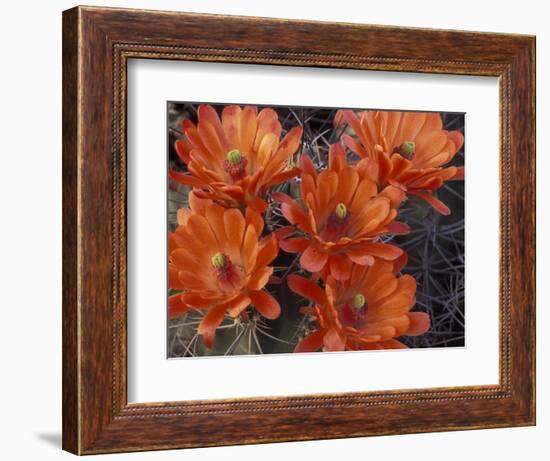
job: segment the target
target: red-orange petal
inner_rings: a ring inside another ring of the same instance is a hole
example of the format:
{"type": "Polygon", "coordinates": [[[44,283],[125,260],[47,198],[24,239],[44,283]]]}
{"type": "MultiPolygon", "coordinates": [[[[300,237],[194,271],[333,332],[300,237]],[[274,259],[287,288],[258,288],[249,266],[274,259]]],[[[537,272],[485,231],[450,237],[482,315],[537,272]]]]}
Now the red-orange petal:
{"type": "Polygon", "coordinates": [[[342,135],[342,139],[345,145],[353,152],[362,158],[367,158],[368,154],[365,148],[358,142],[353,138],[350,136],[346,134],[342,135]]]}
{"type": "Polygon", "coordinates": [[[432,193],[421,191],[411,191],[410,194],[415,195],[425,201],[435,209],[435,210],[444,215],[449,215],[451,211],[446,205],[431,194],[432,193]]]}
{"type": "Polygon", "coordinates": [[[356,190],[358,184],[360,180],[360,176],[354,167],[345,167],[339,172],[338,179],[338,188],[334,198],[333,199],[346,205],[350,203],[353,196],[356,190]]]}
{"type": "Polygon", "coordinates": [[[300,206],[291,198],[287,194],[277,192],[272,195],[273,199],[281,203],[281,211],[284,217],[291,223],[296,225],[305,230],[309,230],[309,224],[307,216],[300,206]]]}
{"type": "Polygon", "coordinates": [[[455,175],[450,179],[452,180],[464,180],[465,174],[465,167],[457,167],[455,175]]]}
{"type": "Polygon", "coordinates": [[[292,205],[296,204],[295,200],[291,198],[291,197],[284,193],[279,192],[275,192],[272,194],[272,198],[276,201],[282,204],[288,204],[292,205]]]}
{"type": "Polygon", "coordinates": [[[298,353],[303,352],[315,352],[319,350],[323,346],[323,342],[324,332],[319,330],[312,333],[301,340],[295,347],[294,352],[298,353]]]}
{"type": "Polygon", "coordinates": [[[430,327],[430,318],[428,314],[423,312],[412,312],[408,314],[410,322],[408,330],[403,334],[410,336],[418,336],[423,334],[427,332],[430,327]]]}
{"type": "Polygon", "coordinates": [[[330,272],[335,280],[342,281],[349,280],[350,276],[351,276],[352,262],[346,255],[342,254],[343,255],[331,255],[329,261],[330,272]]]}
{"type": "Polygon", "coordinates": [[[323,338],[323,342],[326,350],[329,351],[343,351],[345,348],[345,340],[333,326],[326,333],[323,338]]]}
{"type": "Polygon", "coordinates": [[[179,279],[179,274],[178,276],[179,271],[174,267],[173,266],[169,266],[169,275],[168,279],[169,279],[168,287],[172,289],[182,290],[186,288],[185,287],[181,282],[179,279]]]}
{"type": "Polygon", "coordinates": [[[303,174],[308,174],[314,177],[316,177],[316,170],[314,165],[311,159],[308,154],[304,154],[300,157],[300,161],[299,165],[301,170],[303,174]]]}
{"type": "Polygon", "coordinates": [[[365,135],[361,126],[360,120],[355,113],[351,110],[343,110],[342,113],[345,119],[358,137],[359,137],[364,146],[368,145],[369,141],[365,135]]]}
{"type": "Polygon", "coordinates": [[[288,253],[300,253],[304,252],[310,243],[307,239],[303,238],[291,238],[285,239],[280,241],[279,244],[281,249],[288,253]]]}
{"type": "Polygon", "coordinates": [[[202,298],[200,294],[193,292],[186,292],[181,294],[181,301],[189,307],[200,308],[208,307],[209,305],[214,304],[210,300],[202,298]]]}
{"type": "Polygon", "coordinates": [[[168,236],[169,250],[169,254],[176,249],[185,245],[186,243],[185,238],[182,238],[182,237],[177,231],[182,229],[181,225],[176,231],[177,232],[170,232],[168,236]]]}
{"type": "Polygon", "coordinates": [[[259,236],[261,235],[264,227],[264,222],[262,218],[260,213],[255,209],[251,207],[247,207],[245,214],[245,220],[247,224],[252,224],[256,230],[256,234],[259,236]]]}
{"type": "Polygon", "coordinates": [[[238,294],[232,301],[224,303],[225,308],[230,316],[234,317],[238,316],[243,310],[251,304],[251,299],[243,293],[238,294]]]}
{"type": "Polygon", "coordinates": [[[264,266],[268,264],[275,259],[278,254],[279,248],[279,244],[276,235],[273,233],[265,237],[260,241],[256,262],[256,268],[264,266]]]}
{"type": "Polygon", "coordinates": [[[169,319],[173,319],[179,317],[190,309],[188,305],[184,303],[182,299],[181,294],[177,294],[169,297],[168,300],[168,313],[169,319]]]}
{"type": "Polygon", "coordinates": [[[169,178],[183,185],[194,187],[200,187],[204,186],[204,181],[200,179],[190,175],[182,173],[177,172],[173,170],[169,170],[169,178]]]}
{"type": "Polygon", "coordinates": [[[404,344],[397,340],[393,339],[390,340],[382,341],[381,341],[377,343],[380,348],[383,349],[408,349],[408,347],[404,344]]]}
{"type": "Polygon", "coordinates": [[[281,211],[283,215],[290,223],[295,224],[301,229],[305,231],[309,231],[311,227],[307,216],[302,209],[299,204],[291,205],[285,203],[281,204],[281,211]]]}
{"type": "Polygon", "coordinates": [[[214,160],[222,161],[227,150],[224,147],[223,142],[220,138],[216,129],[210,122],[204,120],[200,120],[197,126],[198,133],[209,154],[213,157],[214,160]]]}
{"type": "Polygon", "coordinates": [[[188,208],[179,208],[177,212],[177,222],[179,226],[187,224],[187,222],[191,214],[191,210],[188,208]]]}
{"type": "Polygon", "coordinates": [[[247,287],[252,290],[260,290],[267,284],[269,279],[273,272],[273,268],[264,266],[264,267],[259,268],[252,274],[250,279],[248,282],[247,287]]]}
{"type": "Polygon", "coordinates": [[[190,146],[189,146],[182,140],[176,140],[175,144],[175,148],[176,152],[179,157],[184,163],[188,164],[190,160],[189,156],[190,146]]]}
{"type": "Polygon", "coordinates": [[[366,250],[362,248],[357,248],[359,249],[348,250],[346,253],[349,259],[356,264],[363,266],[369,266],[374,264],[374,257],[366,250]]]}
{"type": "Polygon", "coordinates": [[[260,313],[265,317],[269,319],[275,319],[279,317],[281,312],[280,306],[276,299],[268,293],[264,291],[251,291],[249,295],[251,302],[260,313]]]}
{"type": "Polygon", "coordinates": [[[240,115],[240,143],[239,148],[246,156],[251,154],[257,130],[257,108],[252,106],[247,106],[242,111],[240,115]]]}
{"type": "Polygon", "coordinates": [[[228,150],[229,148],[226,137],[225,132],[223,128],[219,117],[215,109],[210,105],[201,105],[198,107],[197,114],[200,122],[207,122],[213,127],[223,149],[228,150]]]}
{"type": "Polygon", "coordinates": [[[462,146],[464,142],[464,137],[461,132],[457,131],[452,131],[448,133],[447,134],[448,138],[454,143],[456,150],[453,154],[457,152],[462,146]]]}
{"type": "Polygon", "coordinates": [[[257,152],[261,149],[260,147],[263,140],[269,135],[273,134],[277,140],[280,136],[281,132],[281,127],[277,114],[273,109],[269,108],[263,108],[259,113],[257,118],[258,122],[257,131],[255,140],[254,144],[254,148],[257,152]]]}
{"type": "Polygon", "coordinates": [[[281,172],[269,179],[265,186],[268,187],[274,186],[280,184],[289,180],[300,174],[300,168],[292,168],[292,169],[281,172]]]}
{"type": "Polygon", "coordinates": [[[301,266],[305,269],[311,272],[316,272],[320,271],[324,267],[328,260],[328,254],[320,249],[314,244],[310,244],[301,256],[300,261],[301,266]]]}
{"type": "Polygon", "coordinates": [[[275,158],[278,163],[283,159],[287,160],[286,159],[297,151],[300,146],[301,142],[301,138],[303,133],[303,128],[299,126],[295,126],[287,133],[281,141],[275,158]]]}
{"type": "Polygon", "coordinates": [[[250,273],[256,265],[256,261],[258,253],[258,236],[255,229],[252,225],[248,225],[246,229],[241,249],[241,254],[242,260],[246,273],[250,273]]]}
{"type": "Polygon", "coordinates": [[[298,275],[293,274],[288,276],[287,281],[288,286],[292,291],[301,296],[312,301],[316,304],[321,305],[325,303],[326,301],[325,293],[319,286],[309,279],[298,275]]]}
{"type": "Polygon", "coordinates": [[[408,261],[408,254],[405,252],[403,252],[402,255],[397,258],[393,261],[393,270],[394,274],[401,272],[403,268],[407,265],[408,261]]]}
{"type": "Polygon", "coordinates": [[[240,258],[241,245],[243,240],[246,228],[246,223],[244,217],[238,209],[229,209],[224,211],[224,218],[225,232],[227,239],[227,243],[226,247],[229,254],[228,255],[233,262],[240,258]]]}
{"type": "Polygon", "coordinates": [[[239,138],[240,118],[241,108],[238,106],[233,105],[229,106],[225,106],[222,112],[222,125],[228,141],[230,148],[236,148],[239,144],[239,138]]]}
{"type": "Polygon", "coordinates": [[[410,231],[410,227],[406,224],[401,222],[395,221],[391,222],[388,227],[388,233],[389,233],[397,235],[405,235],[409,233],[410,231]]]}
{"type": "Polygon", "coordinates": [[[218,305],[208,310],[208,312],[201,322],[198,329],[198,333],[203,336],[204,344],[205,342],[206,347],[211,348],[213,344],[214,340],[215,332],[217,328],[222,322],[224,318],[225,314],[225,309],[223,305],[218,305]]]}
{"type": "Polygon", "coordinates": [[[382,190],[379,195],[383,197],[387,197],[390,201],[392,208],[396,208],[402,203],[406,196],[405,191],[397,186],[389,185],[382,190]]]}
{"type": "Polygon", "coordinates": [[[361,245],[361,250],[375,257],[386,260],[392,261],[396,259],[403,254],[403,250],[396,246],[388,244],[382,243],[367,243],[361,245]]]}
{"type": "Polygon", "coordinates": [[[189,193],[188,198],[189,206],[191,210],[195,213],[200,213],[198,214],[204,215],[208,206],[212,204],[211,200],[207,198],[199,197],[196,190],[189,193]]]}
{"type": "Polygon", "coordinates": [[[329,170],[337,172],[341,171],[345,167],[347,166],[347,163],[343,146],[339,143],[331,144],[329,151],[329,170]]]}
{"type": "Polygon", "coordinates": [[[254,198],[254,199],[247,201],[247,206],[252,208],[259,213],[263,213],[267,208],[267,203],[262,199],[258,197],[254,198]]]}

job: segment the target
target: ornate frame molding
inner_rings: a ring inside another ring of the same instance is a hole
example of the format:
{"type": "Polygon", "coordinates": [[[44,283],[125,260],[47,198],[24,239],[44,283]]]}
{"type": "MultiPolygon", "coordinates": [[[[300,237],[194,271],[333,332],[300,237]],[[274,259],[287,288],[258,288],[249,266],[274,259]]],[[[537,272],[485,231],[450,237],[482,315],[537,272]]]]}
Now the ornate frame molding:
{"type": "Polygon", "coordinates": [[[534,38],[525,36],[397,28],[129,10],[81,7],[66,11],[63,17],[63,230],[64,234],[63,261],[63,447],[78,454],[247,443],[510,426],[534,424],[535,329],[534,318],[535,249],[534,38]],[[126,394],[126,69],[128,60],[138,58],[226,62],[496,76],[500,79],[501,256],[500,295],[500,383],[496,386],[474,386],[439,389],[202,401],[128,404],[126,394]],[[330,37],[335,31],[351,43],[346,54],[330,37]],[[308,30],[322,28],[324,39],[310,44],[308,30]],[[274,50],[267,36],[274,31],[285,37],[274,50]],[[220,49],[209,46],[215,31],[223,31],[220,49]],[[252,30],[243,39],[242,30],[252,30]]]}

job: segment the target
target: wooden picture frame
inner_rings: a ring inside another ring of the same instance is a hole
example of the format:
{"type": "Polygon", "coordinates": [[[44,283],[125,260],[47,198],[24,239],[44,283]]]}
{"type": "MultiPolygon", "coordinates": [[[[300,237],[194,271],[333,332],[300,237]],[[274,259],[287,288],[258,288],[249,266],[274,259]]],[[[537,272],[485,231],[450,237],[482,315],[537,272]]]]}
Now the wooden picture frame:
{"type": "Polygon", "coordinates": [[[531,425],[535,424],[535,38],[530,36],[347,24],[87,7],[79,7],[63,12],[63,449],[78,454],[85,454],[303,440],[531,425]],[[466,75],[497,76],[500,83],[500,332],[499,359],[500,381],[498,385],[303,396],[128,404],[126,390],[126,164],[126,63],[133,58],[227,62],[466,75]]]}

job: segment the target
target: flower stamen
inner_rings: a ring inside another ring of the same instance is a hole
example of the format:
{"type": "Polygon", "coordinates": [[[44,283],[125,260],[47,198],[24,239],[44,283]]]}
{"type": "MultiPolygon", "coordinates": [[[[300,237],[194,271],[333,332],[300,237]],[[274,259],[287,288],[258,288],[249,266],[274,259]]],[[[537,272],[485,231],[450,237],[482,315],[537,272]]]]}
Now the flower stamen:
{"type": "Polygon", "coordinates": [[[366,302],[365,296],[363,294],[359,293],[354,296],[352,305],[353,305],[354,308],[358,310],[363,308],[365,306],[366,302]]]}
{"type": "Polygon", "coordinates": [[[228,258],[223,254],[219,252],[212,256],[211,260],[212,266],[216,269],[221,269],[227,264],[227,260],[228,258]]]}
{"type": "Polygon", "coordinates": [[[224,170],[229,174],[234,181],[242,179],[246,176],[246,168],[248,161],[241,153],[238,149],[231,149],[227,154],[226,158],[223,163],[224,170]]]}
{"type": "Polygon", "coordinates": [[[347,209],[344,203],[338,203],[335,209],[335,213],[338,218],[338,219],[343,220],[346,218],[347,214],[347,209]]]}
{"type": "Polygon", "coordinates": [[[242,156],[239,150],[237,149],[233,149],[227,153],[227,161],[233,165],[235,165],[241,162],[242,156]]]}
{"type": "Polygon", "coordinates": [[[404,143],[394,149],[394,153],[398,153],[408,160],[412,160],[415,154],[415,150],[416,146],[414,141],[405,141],[404,143]]]}
{"type": "Polygon", "coordinates": [[[349,213],[345,204],[340,202],[336,206],[333,212],[329,216],[327,224],[327,228],[331,231],[343,231],[346,225],[349,221],[350,213],[349,213]]]}
{"type": "Polygon", "coordinates": [[[239,281],[239,275],[237,267],[233,264],[230,258],[226,255],[220,252],[218,252],[211,257],[211,263],[214,270],[219,283],[229,289],[234,287],[238,285],[239,281]]]}

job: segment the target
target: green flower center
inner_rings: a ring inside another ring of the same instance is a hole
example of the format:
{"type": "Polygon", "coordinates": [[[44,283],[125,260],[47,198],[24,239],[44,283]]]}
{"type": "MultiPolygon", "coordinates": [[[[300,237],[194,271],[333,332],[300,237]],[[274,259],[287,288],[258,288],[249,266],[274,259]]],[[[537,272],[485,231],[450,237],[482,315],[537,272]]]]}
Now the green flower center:
{"type": "Polygon", "coordinates": [[[415,142],[413,141],[406,141],[401,145],[400,149],[400,153],[404,156],[408,158],[410,158],[415,152],[415,142]]]}
{"type": "Polygon", "coordinates": [[[219,269],[223,268],[226,264],[226,258],[224,254],[220,253],[216,253],[211,259],[211,263],[214,268],[219,269]]]}
{"type": "Polygon", "coordinates": [[[338,203],[335,209],[335,213],[338,218],[338,219],[343,220],[346,218],[347,214],[347,210],[346,206],[342,203],[338,203]]]}
{"type": "Polygon", "coordinates": [[[356,294],[353,299],[353,307],[356,309],[360,309],[364,306],[366,301],[364,295],[359,293],[360,294],[356,294]]]}
{"type": "Polygon", "coordinates": [[[239,164],[242,160],[242,156],[239,150],[237,149],[233,149],[227,153],[227,160],[230,164],[235,165],[239,164]]]}

